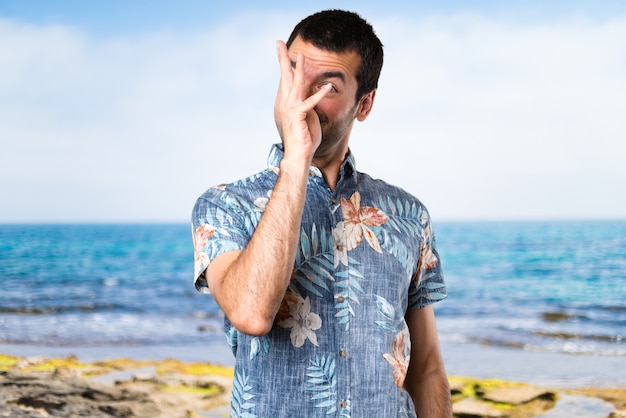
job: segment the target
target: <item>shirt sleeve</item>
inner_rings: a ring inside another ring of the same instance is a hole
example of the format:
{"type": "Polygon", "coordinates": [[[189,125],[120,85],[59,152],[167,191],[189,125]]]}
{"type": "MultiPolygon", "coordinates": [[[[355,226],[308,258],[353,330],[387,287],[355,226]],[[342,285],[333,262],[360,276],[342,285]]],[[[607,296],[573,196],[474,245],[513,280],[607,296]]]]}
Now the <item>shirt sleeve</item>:
{"type": "Polygon", "coordinates": [[[437,250],[435,237],[428,212],[424,209],[421,222],[423,227],[420,239],[420,253],[415,274],[409,288],[408,303],[408,309],[418,309],[444,299],[448,296],[444,280],[440,257],[437,250]]]}
{"type": "Polygon", "coordinates": [[[192,214],[191,228],[194,253],[194,284],[197,290],[204,293],[210,293],[205,274],[206,269],[212,260],[222,253],[234,250],[241,250],[245,248],[251,237],[250,222],[238,206],[236,198],[231,197],[227,191],[217,187],[207,190],[195,203],[192,214]]]}

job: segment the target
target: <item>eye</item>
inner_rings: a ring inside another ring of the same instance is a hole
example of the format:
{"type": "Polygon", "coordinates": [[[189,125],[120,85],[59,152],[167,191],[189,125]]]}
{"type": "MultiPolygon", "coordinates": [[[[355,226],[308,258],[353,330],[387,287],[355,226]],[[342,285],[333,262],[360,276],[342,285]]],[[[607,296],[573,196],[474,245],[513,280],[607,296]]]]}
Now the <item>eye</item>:
{"type": "Polygon", "coordinates": [[[337,93],[338,91],[336,87],[331,83],[326,82],[324,83],[319,84],[318,89],[318,90],[322,88],[326,85],[330,85],[331,86],[330,91],[332,93],[337,93]]]}

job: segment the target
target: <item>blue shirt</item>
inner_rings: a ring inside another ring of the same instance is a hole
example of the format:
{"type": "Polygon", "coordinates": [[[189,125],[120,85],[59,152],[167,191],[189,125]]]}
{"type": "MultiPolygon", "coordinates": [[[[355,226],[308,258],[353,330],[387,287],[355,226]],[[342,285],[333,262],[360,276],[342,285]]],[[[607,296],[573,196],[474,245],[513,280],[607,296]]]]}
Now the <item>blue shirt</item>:
{"type": "MultiPolygon", "coordinates": [[[[447,297],[429,214],[420,201],[401,189],[357,171],[351,152],[341,167],[339,180],[334,191],[330,190],[318,169],[311,167],[293,276],[271,331],[260,338],[238,332],[225,317],[225,333],[236,358],[231,403],[231,417],[416,417],[409,393],[402,388],[410,357],[409,331],[404,317],[407,310],[420,308],[447,297]]],[[[195,285],[198,290],[209,293],[204,271],[212,259],[227,251],[244,249],[255,231],[278,178],[279,166],[283,153],[281,145],[273,145],[267,169],[243,180],[209,189],[197,200],[193,213],[192,226],[195,254],[195,285]]]]}

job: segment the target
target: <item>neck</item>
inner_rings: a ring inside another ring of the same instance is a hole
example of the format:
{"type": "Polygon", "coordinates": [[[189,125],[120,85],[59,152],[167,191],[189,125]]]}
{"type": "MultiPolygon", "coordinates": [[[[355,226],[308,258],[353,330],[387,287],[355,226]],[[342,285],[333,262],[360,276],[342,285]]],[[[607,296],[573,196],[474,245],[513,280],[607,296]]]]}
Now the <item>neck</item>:
{"type": "Polygon", "coordinates": [[[313,158],[312,165],[316,167],[320,170],[325,181],[330,189],[334,190],[339,179],[339,173],[342,165],[348,153],[348,147],[346,142],[346,144],[330,154],[326,155],[317,156],[313,158]]]}

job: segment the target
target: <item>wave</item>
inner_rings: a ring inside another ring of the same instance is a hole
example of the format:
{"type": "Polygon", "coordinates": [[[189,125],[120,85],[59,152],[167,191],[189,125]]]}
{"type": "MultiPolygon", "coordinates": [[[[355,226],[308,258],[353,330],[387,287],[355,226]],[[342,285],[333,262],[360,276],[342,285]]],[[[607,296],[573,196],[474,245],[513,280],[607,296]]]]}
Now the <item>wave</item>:
{"type": "Polygon", "coordinates": [[[563,307],[560,309],[540,312],[540,316],[543,322],[550,324],[559,324],[576,323],[576,322],[589,324],[594,327],[601,326],[608,326],[617,329],[626,329],[626,306],[617,305],[607,306],[595,306],[567,307],[563,307]]]}
{"type": "Polygon", "coordinates": [[[67,312],[63,314],[39,315],[26,314],[0,315],[0,343],[21,344],[41,344],[57,346],[104,344],[131,344],[177,343],[202,339],[210,335],[223,335],[222,327],[223,321],[219,315],[200,311],[188,312],[180,315],[166,313],[152,314],[140,314],[108,310],[104,312],[67,312]]]}
{"type": "MultiPolygon", "coordinates": [[[[96,339],[77,338],[73,339],[56,339],[53,337],[43,339],[39,338],[0,338],[0,344],[22,345],[26,345],[48,347],[71,347],[76,346],[87,347],[110,346],[146,346],[164,344],[169,344],[173,342],[166,337],[161,338],[157,337],[151,338],[133,338],[111,339],[104,338],[96,339]]],[[[175,344],[191,344],[206,341],[206,337],[196,337],[188,336],[185,338],[177,338],[175,344]]]]}
{"type": "Polygon", "coordinates": [[[587,340],[594,341],[615,342],[620,343],[626,340],[626,337],[619,335],[603,335],[593,334],[571,333],[563,332],[541,331],[535,331],[531,334],[537,336],[563,340],[587,340]]]}
{"type": "MultiPolygon", "coordinates": [[[[0,315],[20,315],[31,316],[48,315],[77,314],[110,313],[141,314],[165,314],[172,313],[172,309],[169,310],[165,308],[158,312],[151,307],[147,307],[144,305],[132,305],[112,302],[110,303],[92,303],[76,304],[54,305],[42,305],[0,306],[0,315]]],[[[210,318],[221,317],[221,311],[196,309],[192,310],[188,309],[181,312],[190,316],[202,318],[210,318]]]]}
{"type": "Polygon", "coordinates": [[[107,304],[88,304],[78,305],[56,306],[19,306],[15,307],[7,306],[0,306],[0,314],[36,315],[49,315],[80,312],[84,313],[89,312],[118,311],[117,310],[131,311],[134,309],[114,303],[109,303],[107,304]]]}
{"type": "MultiPolygon", "coordinates": [[[[560,340],[555,338],[547,339],[540,341],[506,340],[507,339],[462,335],[441,335],[441,342],[455,343],[475,344],[488,347],[495,347],[532,352],[561,353],[563,354],[582,355],[615,356],[626,356],[626,346],[619,344],[593,344],[593,339],[590,344],[582,339],[578,340],[574,338],[560,340]]],[[[595,342],[608,342],[604,338],[595,342]]]]}

